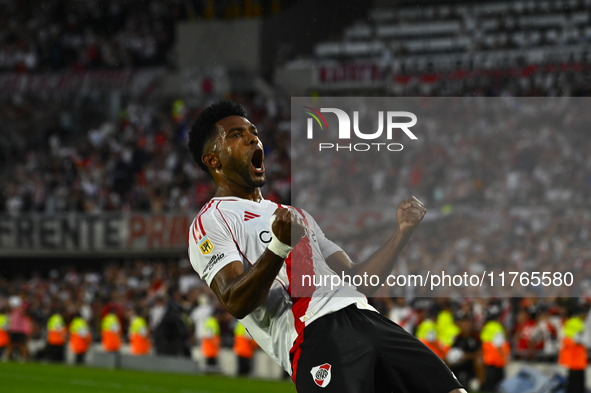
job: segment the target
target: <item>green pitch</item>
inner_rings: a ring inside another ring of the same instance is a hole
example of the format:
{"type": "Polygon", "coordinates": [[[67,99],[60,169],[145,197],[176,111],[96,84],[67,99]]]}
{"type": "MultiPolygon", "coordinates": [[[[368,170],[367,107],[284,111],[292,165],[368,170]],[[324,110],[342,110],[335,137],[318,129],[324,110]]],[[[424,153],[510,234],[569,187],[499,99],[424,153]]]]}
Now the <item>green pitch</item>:
{"type": "Polygon", "coordinates": [[[0,391],[4,393],[76,393],[80,392],[89,393],[147,392],[170,393],[219,393],[223,392],[258,393],[274,392],[272,393],[295,392],[295,387],[291,381],[280,382],[255,380],[216,376],[209,376],[116,370],[81,367],[34,364],[0,363],[0,391]]]}

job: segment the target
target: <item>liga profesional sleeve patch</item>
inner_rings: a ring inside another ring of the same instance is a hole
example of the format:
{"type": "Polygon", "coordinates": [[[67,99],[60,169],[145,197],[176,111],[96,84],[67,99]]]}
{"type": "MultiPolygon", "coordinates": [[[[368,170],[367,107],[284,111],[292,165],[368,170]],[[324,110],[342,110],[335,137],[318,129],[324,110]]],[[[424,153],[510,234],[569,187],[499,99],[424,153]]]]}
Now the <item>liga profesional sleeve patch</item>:
{"type": "Polygon", "coordinates": [[[200,251],[201,249],[202,254],[207,255],[211,253],[214,247],[210,240],[208,236],[204,236],[198,244],[200,251]]]}
{"type": "MultiPolygon", "coordinates": [[[[189,230],[189,256],[191,264],[200,277],[210,285],[217,273],[225,266],[230,263],[237,261],[243,261],[230,228],[219,210],[206,210],[196,217],[193,224],[189,230]],[[200,236],[196,236],[196,228],[198,228],[200,236]]],[[[239,217],[240,222],[243,220],[239,217]]]]}

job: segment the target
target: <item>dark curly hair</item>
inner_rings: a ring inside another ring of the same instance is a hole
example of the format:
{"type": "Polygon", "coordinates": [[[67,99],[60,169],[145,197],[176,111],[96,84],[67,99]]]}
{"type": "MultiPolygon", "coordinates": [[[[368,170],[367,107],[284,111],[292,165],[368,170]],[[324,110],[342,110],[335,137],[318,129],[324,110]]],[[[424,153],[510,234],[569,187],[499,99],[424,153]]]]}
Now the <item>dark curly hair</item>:
{"type": "Polygon", "coordinates": [[[205,146],[210,139],[215,135],[216,128],[215,123],[229,116],[237,116],[246,117],[246,113],[244,109],[240,104],[231,101],[221,100],[206,108],[202,111],[192,126],[189,135],[188,148],[197,164],[207,173],[211,176],[209,169],[202,161],[205,146]]]}

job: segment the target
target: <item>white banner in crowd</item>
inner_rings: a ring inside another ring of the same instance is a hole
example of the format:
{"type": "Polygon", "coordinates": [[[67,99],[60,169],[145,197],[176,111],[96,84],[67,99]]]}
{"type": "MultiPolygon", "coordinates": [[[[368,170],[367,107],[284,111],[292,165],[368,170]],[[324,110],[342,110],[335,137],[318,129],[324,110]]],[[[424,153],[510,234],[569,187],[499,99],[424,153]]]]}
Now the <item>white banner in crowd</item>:
{"type": "Polygon", "coordinates": [[[165,214],[159,215],[137,214],[113,214],[97,215],[75,214],[53,215],[31,214],[14,216],[0,214],[0,256],[23,256],[43,254],[82,254],[87,255],[156,252],[169,252],[174,255],[187,249],[188,229],[195,214],[165,214]]]}
{"type": "Polygon", "coordinates": [[[141,92],[148,88],[164,74],[164,69],[155,68],[138,71],[134,70],[114,70],[86,71],[63,73],[41,74],[33,75],[29,74],[7,73],[0,76],[0,94],[29,93],[50,92],[65,93],[95,91],[126,90],[136,92],[141,92]]]}

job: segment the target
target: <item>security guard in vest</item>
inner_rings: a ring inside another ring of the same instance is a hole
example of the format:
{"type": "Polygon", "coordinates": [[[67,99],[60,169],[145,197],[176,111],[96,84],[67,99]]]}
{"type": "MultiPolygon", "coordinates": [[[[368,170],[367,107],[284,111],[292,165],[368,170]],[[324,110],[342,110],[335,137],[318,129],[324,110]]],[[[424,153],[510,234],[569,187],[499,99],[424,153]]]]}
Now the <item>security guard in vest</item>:
{"type": "Polygon", "coordinates": [[[505,330],[499,320],[501,316],[501,307],[500,303],[491,303],[486,311],[487,321],[483,327],[480,336],[482,344],[483,361],[485,368],[485,379],[483,384],[480,389],[483,392],[491,392],[495,391],[496,385],[505,378],[505,367],[509,360],[510,354],[510,349],[505,330]]]}
{"type": "Polygon", "coordinates": [[[210,316],[205,320],[202,331],[201,344],[202,353],[206,361],[207,371],[215,372],[218,371],[218,358],[221,342],[221,332],[219,323],[215,316],[210,316]]]}
{"type": "Polygon", "coordinates": [[[420,312],[419,314],[423,319],[417,327],[416,333],[416,337],[434,352],[438,356],[443,359],[444,355],[438,335],[437,328],[434,318],[437,313],[436,306],[425,301],[424,303],[418,305],[420,312]]]}
{"type": "Polygon", "coordinates": [[[571,317],[565,321],[562,330],[562,338],[559,355],[558,363],[568,369],[568,379],[566,393],[585,393],[585,369],[588,363],[587,349],[583,343],[583,338],[587,311],[585,307],[577,306],[571,313],[571,317]]]}
{"type": "Polygon", "coordinates": [[[140,310],[135,309],[130,319],[129,335],[131,355],[141,356],[149,354],[151,349],[151,343],[149,337],[150,334],[147,322],[141,315],[140,310]]]}
{"type": "Polygon", "coordinates": [[[53,362],[64,362],[65,358],[65,347],[67,332],[65,322],[61,314],[56,312],[49,319],[47,325],[47,355],[49,360],[53,362]]]}
{"type": "Polygon", "coordinates": [[[257,347],[256,343],[252,338],[244,326],[238,321],[236,321],[236,325],[234,331],[234,344],[233,349],[238,359],[238,375],[245,376],[250,374],[252,367],[252,359],[254,355],[254,352],[257,347]]]}
{"type": "Polygon", "coordinates": [[[440,311],[437,317],[436,324],[437,334],[440,344],[440,348],[442,353],[442,357],[445,357],[447,353],[453,344],[456,337],[460,332],[460,328],[455,324],[451,308],[448,304],[445,310],[440,311]]]}
{"type": "Polygon", "coordinates": [[[69,330],[70,334],[69,339],[69,346],[70,350],[75,356],[75,362],[79,365],[84,364],[85,360],[85,356],[92,341],[92,336],[87,322],[77,313],[75,317],[71,321],[69,330]]]}
{"type": "Polygon", "coordinates": [[[3,312],[0,312],[0,359],[2,357],[6,348],[10,342],[10,338],[8,330],[9,328],[9,320],[8,315],[3,312]]]}
{"type": "Polygon", "coordinates": [[[103,349],[107,352],[118,352],[121,346],[122,340],[122,329],[121,324],[118,317],[114,313],[106,314],[102,321],[101,326],[101,338],[103,349]]]}

